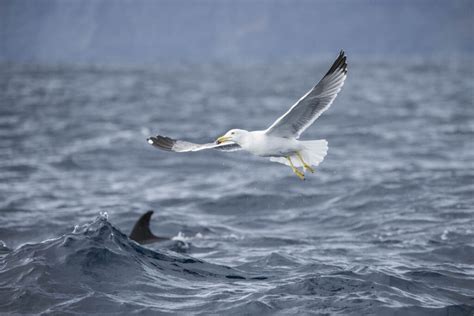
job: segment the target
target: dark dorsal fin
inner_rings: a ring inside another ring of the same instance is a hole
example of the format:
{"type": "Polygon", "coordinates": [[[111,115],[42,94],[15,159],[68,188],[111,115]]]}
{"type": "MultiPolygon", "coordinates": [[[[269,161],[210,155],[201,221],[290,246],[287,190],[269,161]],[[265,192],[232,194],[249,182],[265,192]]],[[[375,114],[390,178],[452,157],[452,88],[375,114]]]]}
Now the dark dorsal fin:
{"type": "Polygon", "coordinates": [[[151,243],[157,241],[166,240],[167,238],[158,237],[153,234],[150,229],[150,221],[151,217],[154,212],[151,210],[141,216],[135,224],[129,237],[133,240],[141,244],[151,243]]]}

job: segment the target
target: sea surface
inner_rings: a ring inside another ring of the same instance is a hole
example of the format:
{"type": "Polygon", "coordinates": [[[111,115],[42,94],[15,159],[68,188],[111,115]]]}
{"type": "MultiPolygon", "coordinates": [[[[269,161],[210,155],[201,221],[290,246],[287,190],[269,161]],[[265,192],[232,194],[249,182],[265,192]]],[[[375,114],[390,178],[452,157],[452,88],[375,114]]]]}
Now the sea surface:
{"type": "Polygon", "coordinates": [[[385,61],[349,60],[348,80],[331,108],[303,134],[302,139],[328,139],[330,149],[323,163],[302,182],[287,167],[243,152],[225,153],[214,151],[180,154],[161,152],[146,143],[147,136],[161,134],[198,142],[209,142],[232,128],[265,129],[321,78],[332,62],[332,58],[309,61],[250,65],[206,64],[186,64],[122,67],[0,65],[0,241],[0,314],[87,314],[158,315],[185,314],[208,315],[474,315],[474,60],[393,60],[385,61]],[[127,238],[135,221],[147,210],[155,210],[150,227],[156,235],[172,238],[169,242],[141,246],[127,238]]]}

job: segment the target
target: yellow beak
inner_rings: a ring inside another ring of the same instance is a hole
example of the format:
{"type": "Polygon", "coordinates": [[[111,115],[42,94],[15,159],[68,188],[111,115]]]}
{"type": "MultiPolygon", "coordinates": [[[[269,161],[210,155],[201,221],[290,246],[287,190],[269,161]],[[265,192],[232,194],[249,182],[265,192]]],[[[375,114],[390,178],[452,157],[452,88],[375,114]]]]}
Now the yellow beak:
{"type": "Polygon", "coordinates": [[[230,140],[232,138],[228,136],[222,136],[218,138],[217,138],[216,142],[218,143],[216,144],[220,144],[230,140]]]}

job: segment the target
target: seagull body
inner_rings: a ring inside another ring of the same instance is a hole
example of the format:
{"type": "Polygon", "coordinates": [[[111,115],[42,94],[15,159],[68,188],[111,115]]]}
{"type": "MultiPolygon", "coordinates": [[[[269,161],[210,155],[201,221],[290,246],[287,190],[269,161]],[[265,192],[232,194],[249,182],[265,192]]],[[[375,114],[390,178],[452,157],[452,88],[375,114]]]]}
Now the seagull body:
{"type": "MultiPolygon", "coordinates": [[[[265,134],[265,131],[251,131],[239,130],[233,129],[229,136],[232,136],[232,141],[236,143],[244,150],[261,157],[284,157],[289,155],[294,152],[299,151],[303,149],[301,143],[295,139],[270,136],[265,134]]],[[[218,142],[223,142],[222,139],[218,142]]],[[[224,135],[223,137],[228,137],[224,135]]]]}
{"type": "Polygon", "coordinates": [[[298,140],[302,132],[308,128],[332,103],[341,89],[347,76],[347,68],[346,57],[342,50],[338,57],[321,81],[309,91],[288,110],[284,115],[279,118],[266,130],[254,131],[248,131],[240,129],[232,129],[212,143],[198,144],[174,139],[160,135],[148,138],[148,143],[160,149],[175,152],[187,152],[214,149],[222,151],[232,151],[243,150],[261,157],[269,157],[271,161],[288,165],[299,178],[304,180],[304,171],[314,172],[313,166],[317,166],[323,161],[328,149],[327,143],[325,139],[304,141],[298,140]]]}

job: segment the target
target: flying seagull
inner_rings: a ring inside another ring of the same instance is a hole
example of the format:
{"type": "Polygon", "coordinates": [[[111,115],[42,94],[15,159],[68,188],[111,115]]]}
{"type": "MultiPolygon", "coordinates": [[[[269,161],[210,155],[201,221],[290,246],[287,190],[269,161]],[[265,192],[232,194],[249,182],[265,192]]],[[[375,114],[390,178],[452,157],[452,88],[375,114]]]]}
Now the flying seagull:
{"type": "Polygon", "coordinates": [[[288,165],[299,178],[304,180],[304,171],[314,172],[313,166],[318,166],[323,160],[328,151],[327,141],[323,139],[303,141],[298,140],[301,134],[326,110],[330,107],[343,85],[347,75],[347,66],[345,53],[341,51],[338,57],[321,81],[295,103],[284,115],[279,118],[266,130],[250,131],[239,129],[232,129],[212,143],[198,144],[159,135],[147,139],[148,143],[162,150],[177,152],[187,152],[214,149],[222,151],[231,151],[244,150],[261,157],[267,157],[272,161],[288,165]]]}

